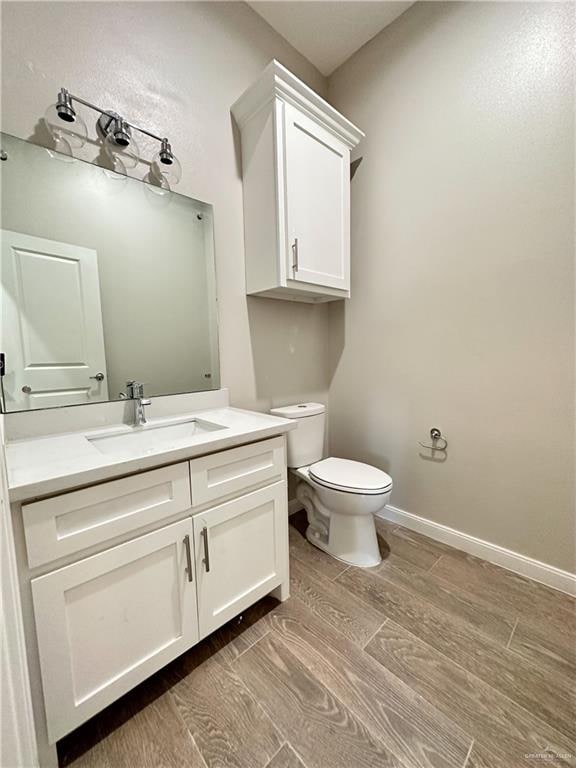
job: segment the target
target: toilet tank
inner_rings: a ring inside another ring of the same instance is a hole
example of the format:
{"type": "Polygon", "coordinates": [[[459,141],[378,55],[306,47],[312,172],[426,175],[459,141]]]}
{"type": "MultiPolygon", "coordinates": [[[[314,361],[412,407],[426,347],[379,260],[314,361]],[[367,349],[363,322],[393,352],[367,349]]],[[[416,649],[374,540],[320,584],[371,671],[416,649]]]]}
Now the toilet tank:
{"type": "Polygon", "coordinates": [[[317,403],[304,403],[271,409],[270,414],[284,418],[298,420],[298,428],[287,433],[287,467],[292,468],[307,466],[321,460],[323,455],[325,422],[325,405],[317,403]]]}

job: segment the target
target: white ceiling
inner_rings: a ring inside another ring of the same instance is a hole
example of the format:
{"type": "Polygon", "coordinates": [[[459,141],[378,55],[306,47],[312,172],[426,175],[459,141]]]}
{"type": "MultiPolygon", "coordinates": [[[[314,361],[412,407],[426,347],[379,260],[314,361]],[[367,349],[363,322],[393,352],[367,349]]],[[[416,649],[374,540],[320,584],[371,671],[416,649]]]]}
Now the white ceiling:
{"type": "Polygon", "coordinates": [[[336,2],[329,0],[248,0],[248,4],[297,50],[316,66],[323,75],[329,75],[355,52],[414,3],[394,0],[340,0],[336,2]]]}

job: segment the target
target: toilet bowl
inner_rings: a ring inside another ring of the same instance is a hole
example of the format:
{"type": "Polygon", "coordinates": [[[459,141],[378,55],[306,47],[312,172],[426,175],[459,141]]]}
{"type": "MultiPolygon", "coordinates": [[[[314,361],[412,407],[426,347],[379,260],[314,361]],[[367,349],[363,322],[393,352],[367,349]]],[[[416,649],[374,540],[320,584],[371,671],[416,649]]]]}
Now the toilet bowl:
{"type": "Polygon", "coordinates": [[[324,435],[325,407],[314,402],[272,409],[273,414],[288,418],[298,419],[298,429],[288,432],[288,466],[297,480],[296,496],[306,510],[308,521],[306,536],[311,543],[342,562],[359,567],[374,567],[381,562],[373,515],[388,503],[393,485],[391,477],[384,472],[370,465],[355,461],[333,457],[321,459],[324,435]]]}

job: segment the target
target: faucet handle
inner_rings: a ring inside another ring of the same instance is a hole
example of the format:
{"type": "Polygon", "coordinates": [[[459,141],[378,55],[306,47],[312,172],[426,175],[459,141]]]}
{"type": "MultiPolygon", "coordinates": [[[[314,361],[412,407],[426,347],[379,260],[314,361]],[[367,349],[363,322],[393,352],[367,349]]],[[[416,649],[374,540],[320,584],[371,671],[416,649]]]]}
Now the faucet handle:
{"type": "Polygon", "coordinates": [[[132,399],[138,398],[142,398],[144,395],[144,383],[133,380],[128,380],[126,383],[128,397],[132,399]]]}

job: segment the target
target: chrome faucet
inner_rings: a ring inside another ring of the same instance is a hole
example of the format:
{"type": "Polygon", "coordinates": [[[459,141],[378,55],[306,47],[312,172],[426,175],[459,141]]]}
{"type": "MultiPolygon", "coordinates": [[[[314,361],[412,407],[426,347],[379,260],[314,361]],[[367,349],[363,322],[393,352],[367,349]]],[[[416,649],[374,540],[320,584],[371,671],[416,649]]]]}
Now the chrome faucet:
{"type": "Polygon", "coordinates": [[[126,384],[127,389],[126,398],[134,400],[134,426],[141,426],[147,423],[145,415],[145,406],[151,405],[151,399],[144,397],[144,384],[130,379],[126,384]]]}

